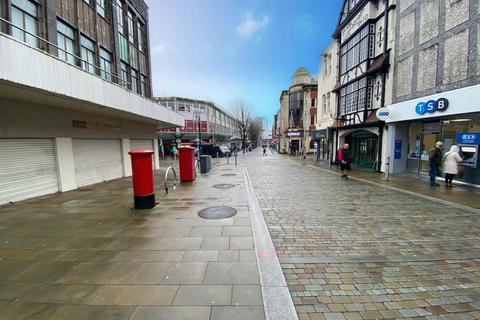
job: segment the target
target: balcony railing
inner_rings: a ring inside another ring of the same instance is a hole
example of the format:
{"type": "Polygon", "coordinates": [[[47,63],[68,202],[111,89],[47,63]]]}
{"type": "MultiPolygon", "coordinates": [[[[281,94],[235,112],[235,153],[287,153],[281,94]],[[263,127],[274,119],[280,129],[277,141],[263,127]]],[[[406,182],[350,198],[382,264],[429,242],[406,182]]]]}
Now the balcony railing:
{"type": "Polygon", "coordinates": [[[125,80],[120,77],[97,66],[78,56],[67,51],[53,43],[28,31],[15,25],[9,21],[2,18],[0,18],[0,34],[5,34],[11,37],[11,35],[4,33],[2,27],[2,23],[6,24],[8,28],[14,28],[24,33],[29,36],[33,37],[37,40],[42,44],[38,47],[32,45],[27,42],[21,41],[26,45],[36,50],[41,50],[42,52],[58,59],[60,59],[58,55],[55,55],[48,51],[48,49],[41,49],[52,47],[64,53],[69,56],[73,57],[81,65],[92,67],[95,69],[95,73],[90,72],[84,68],[82,68],[77,64],[69,64],[78,68],[95,76],[100,76],[104,80],[109,82],[113,84],[117,84],[121,86],[126,89],[132,88],[132,82],[125,80]],[[109,78],[101,75],[108,75],[113,81],[109,78]]]}

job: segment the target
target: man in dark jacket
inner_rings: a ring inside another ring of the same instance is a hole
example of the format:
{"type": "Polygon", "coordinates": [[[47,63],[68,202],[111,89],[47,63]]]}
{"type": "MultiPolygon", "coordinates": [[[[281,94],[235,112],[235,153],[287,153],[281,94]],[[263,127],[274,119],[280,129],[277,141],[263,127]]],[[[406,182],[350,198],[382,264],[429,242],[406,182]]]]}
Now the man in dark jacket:
{"type": "Polygon", "coordinates": [[[430,186],[439,186],[439,185],[436,181],[436,177],[439,173],[439,169],[441,165],[443,156],[443,152],[442,151],[443,147],[443,143],[440,141],[436,142],[436,143],[434,148],[432,148],[429,154],[429,165],[430,169],[429,173],[430,177],[430,186]]]}
{"type": "Polygon", "coordinates": [[[348,180],[347,171],[347,170],[351,170],[351,164],[350,166],[351,161],[351,157],[349,149],[349,144],[344,144],[342,148],[338,150],[338,159],[340,166],[340,168],[342,175],[341,177],[348,180]]]}

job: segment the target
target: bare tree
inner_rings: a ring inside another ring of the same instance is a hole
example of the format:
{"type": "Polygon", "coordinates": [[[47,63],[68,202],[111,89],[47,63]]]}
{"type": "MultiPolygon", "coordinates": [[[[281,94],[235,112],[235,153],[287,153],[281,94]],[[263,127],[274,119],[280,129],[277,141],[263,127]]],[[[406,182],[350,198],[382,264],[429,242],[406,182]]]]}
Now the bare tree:
{"type": "Polygon", "coordinates": [[[251,111],[248,105],[242,101],[238,101],[233,103],[232,108],[232,112],[236,119],[237,124],[240,136],[242,140],[242,149],[245,149],[248,135],[251,124],[253,119],[251,111]]]}
{"type": "Polygon", "coordinates": [[[256,118],[251,121],[251,122],[250,126],[248,130],[248,135],[253,144],[254,148],[258,146],[258,142],[261,136],[263,127],[261,119],[257,118],[256,118]]]}

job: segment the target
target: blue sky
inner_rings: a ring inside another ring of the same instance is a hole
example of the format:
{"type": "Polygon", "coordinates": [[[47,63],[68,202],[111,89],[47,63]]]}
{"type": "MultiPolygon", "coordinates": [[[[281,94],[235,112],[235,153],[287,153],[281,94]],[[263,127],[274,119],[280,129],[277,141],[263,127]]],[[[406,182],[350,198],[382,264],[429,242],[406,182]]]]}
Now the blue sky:
{"type": "Polygon", "coordinates": [[[329,43],[337,21],[342,0],[146,0],[150,10],[150,42],[152,58],[153,88],[154,94],[159,96],[176,95],[213,101],[228,111],[234,101],[240,99],[248,103],[256,115],[266,117],[271,125],[273,115],[278,109],[281,90],[286,89],[291,85],[291,76],[297,67],[304,66],[315,76],[318,72],[321,53],[329,43]]]}

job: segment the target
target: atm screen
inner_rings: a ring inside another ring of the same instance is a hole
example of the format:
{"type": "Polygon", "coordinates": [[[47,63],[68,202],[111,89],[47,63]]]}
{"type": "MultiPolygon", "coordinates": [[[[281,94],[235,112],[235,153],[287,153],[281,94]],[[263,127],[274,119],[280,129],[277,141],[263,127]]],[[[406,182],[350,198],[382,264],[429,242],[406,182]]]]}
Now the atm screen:
{"type": "Polygon", "coordinates": [[[476,152],[476,148],[474,147],[461,147],[461,151],[465,153],[474,153],[476,152]]]}

